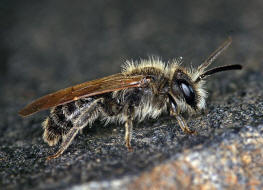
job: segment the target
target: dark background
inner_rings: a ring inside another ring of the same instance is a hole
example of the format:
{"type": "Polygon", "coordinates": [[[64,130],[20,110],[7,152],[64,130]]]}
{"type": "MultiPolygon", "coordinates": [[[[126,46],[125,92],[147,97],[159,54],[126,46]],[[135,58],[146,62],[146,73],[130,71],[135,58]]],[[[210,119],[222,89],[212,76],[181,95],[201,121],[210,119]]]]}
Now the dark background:
{"type": "MultiPolygon", "coordinates": [[[[198,65],[230,35],[233,39],[233,44],[213,65],[234,64],[241,64],[245,67],[242,72],[238,71],[215,75],[208,83],[208,90],[210,94],[208,101],[208,110],[212,114],[205,117],[204,122],[209,123],[215,128],[223,127],[221,121],[211,119],[217,105],[225,105],[227,96],[230,105],[235,102],[235,96],[248,96],[246,101],[251,105],[262,100],[261,87],[262,80],[263,8],[263,1],[239,1],[235,0],[213,1],[208,0],[194,1],[122,1],[61,1],[9,1],[5,0],[0,3],[0,140],[0,185],[11,188],[21,187],[25,188],[62,187],[96,180],[109,179],[129,174],[136,175],[169,158],[180,150],[196,144],[202,144],[203,140],[198,138],[178,144],[176,135],[169,138],[176,143],[167,147],[167,136],[160,138],[154,136],[160,125],[170,125],[166,123],[168,117],[163,117],[157,121],[148,121],[136,127],[137,133],[135,140],[141,134],[147,134],[150,140],[145,143],[139,143],[134,140],[132,145],[137,146],[138,152],[128,153],[123,145],[124,128],[114,125],[105,128],[98,124],[89,131],[88,135],[80,134],[62,158],[50,163],[46,163],[44,158],[54,152],[57,148],[50,148],[41,140],[42,132],[40,124],[49,112],[42,112],[25,119],[20,118],[17,113],[20,109],[35,98],[59,89],[96,78],[119,72],[121,66],[125,60],[138,60],[153,55],[159,56],[165,61],[182,56],[185,66],[198,65]],[[153,151],[148,147],[153,142],[153,151]],[[259,99],[249,102],[251,97],[259,99]]],[[[232,125],[236,127],[243,125],[262,123],[262,114],[257,117],[251,116],[232,125]]],[[[171,132],[172,126],[164,129],[169,135],[179,133],[183,138],[187,138],[179,130],[171,132]]],[[[200,117],[193,125],[197,126],[203,121],[200,117]]],[[[257,113],[263,108],[252,107],[257,113]]]]}

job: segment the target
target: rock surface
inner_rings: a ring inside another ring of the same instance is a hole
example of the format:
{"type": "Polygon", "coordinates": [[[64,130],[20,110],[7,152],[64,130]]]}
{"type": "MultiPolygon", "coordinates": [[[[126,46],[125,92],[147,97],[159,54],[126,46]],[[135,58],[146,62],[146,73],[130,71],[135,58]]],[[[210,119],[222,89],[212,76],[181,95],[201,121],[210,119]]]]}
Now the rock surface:
{"type": "Polygon", "coordinates": [[[2,10],[0,39],[4,42],[0,46],[1,57],[0,86],[0,189],[162,189],[263,189],[263,171],[263,69],[262,65],[263,23],[263,4],[260,0],[251,2],[226,0],[217,2],[203,1],[177,1],[173,3],[166,1],[156,1],[135,3],[131,1],[100,2],[92,1],[73,3],[62,1],[31,1],[27,3],[3,1],[1,5],[2,10]],[[188,119],[188,125],[197,131],[198,135],[188,135],[183,133],[174,119],[165,115],[156,120],[147,120],[135,126],[132,143],[134,151],[128,152],[123,143],[124,127],[113,124],[105,127],[99,122],[84,130],[60,158],[48,162],[44,159],[56,151],[58,147],[50,147],[42,141],[41,123],[49,112],[45,111],[26,118],[21,118],[16,114],[26,103],[44,94],[78,83],[118,72],[121,64],[127,59],[139,60],[150,55],[160,55],[164,61],[180,56],[184,57],[184,66],[199,65],[228,35],[233,37],[233,45],[216,62],[214,66],[239,63],[244,66],[244,70],[222,73],[209,78],[207,85],[209,94],[206,111],[188,119]]]}

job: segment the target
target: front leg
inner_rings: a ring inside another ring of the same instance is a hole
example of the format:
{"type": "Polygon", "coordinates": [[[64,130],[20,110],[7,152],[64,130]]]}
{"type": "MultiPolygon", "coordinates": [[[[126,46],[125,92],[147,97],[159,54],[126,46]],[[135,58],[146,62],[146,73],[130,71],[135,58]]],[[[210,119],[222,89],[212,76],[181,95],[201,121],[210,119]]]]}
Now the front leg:
{"type": "Polygon", "coordinates": [[[197,134],[197,132],[193,130],[189,129],[189,127],[188,127],[186,122],[182,116],[180,115],[178,114],[180,113],[172,113],[173,117],[174,115],[175,117],[176,118],[178,123],[180,127],[183,131],[184,133],[191,134],[197,134]]]}
{"type": "Polygon", "coordinates": [[[189,134],[197,134],[196,131],[192,130],[190,130],[186,122],[182,116],[181,115],[178,109],[177,110],[176,102],[175,104],[172,100],[170,103],[170,115],[175,117],[176,118],[179,125],[183,132],[189,134]]]}

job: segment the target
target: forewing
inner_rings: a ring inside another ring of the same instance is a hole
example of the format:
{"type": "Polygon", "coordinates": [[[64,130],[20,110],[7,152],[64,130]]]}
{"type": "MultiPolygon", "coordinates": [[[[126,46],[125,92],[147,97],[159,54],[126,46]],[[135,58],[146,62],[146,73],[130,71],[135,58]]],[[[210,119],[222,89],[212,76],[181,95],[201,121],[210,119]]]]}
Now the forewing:
{"type": "Polygon", "coordinates": [[[92,81],[90,81],[80,84],[67,88],[58,91],[47,95],[40,98],[34,101],[21,110],[19,113],[22,116],[27,116],[39,111],[47,109],[56,106],[71,102],[77,100],[81,98],[97,95],[109,92],[116,91],[128,88],[137,87],[143,87],[148,81],[145,76],[140,75],[132,76],[127,76],[120,73],[92,81]]]}

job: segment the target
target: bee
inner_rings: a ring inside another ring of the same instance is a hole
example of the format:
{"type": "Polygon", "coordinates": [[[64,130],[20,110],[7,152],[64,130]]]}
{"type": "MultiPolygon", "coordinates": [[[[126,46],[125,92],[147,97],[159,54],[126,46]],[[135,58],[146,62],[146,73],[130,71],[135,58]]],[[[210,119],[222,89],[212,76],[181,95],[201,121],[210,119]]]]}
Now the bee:
{"type": "Polygon", "coordinates": [[[140,122],[147,118],[157,118],[161,113],[166,112],[176,119],[183,132],[190,134],[196,133],[189,129],[182,113],[186,112],[190,114],[194,114],[199,112],[205,108],[207,93],[204,88],[206,78],[215,73],[228,70],[235,70],[243,68],[240,64],[228,65],[206,70],[209,65],[231,44],[233,39],[229,38],[220,46],[197,68],[185,68],[181,66],[181,60],[174,60],[167,64],[157,58],[152,58],[148,60],[142,60],[139,62],[127,61],[124,65],[121,73],[90,81],[57,91],[42,97],[34,101],[19,112],[20,115],[24,117],[45,109],[51,108],[50,114],[42,124],[44,130],[43,137],[44,141],[50,146],[56,145],[60,140],[62,141],[59,150],[53,155],[46,158],[49,160],[59,157],[69,146],[77,134],[86,126],[91,126],[94,121],[98,119],[106,123],[122,123],[125,127],[125,144],[128,150],[132,151],[131,141],[134,121],[140,122]]]}

